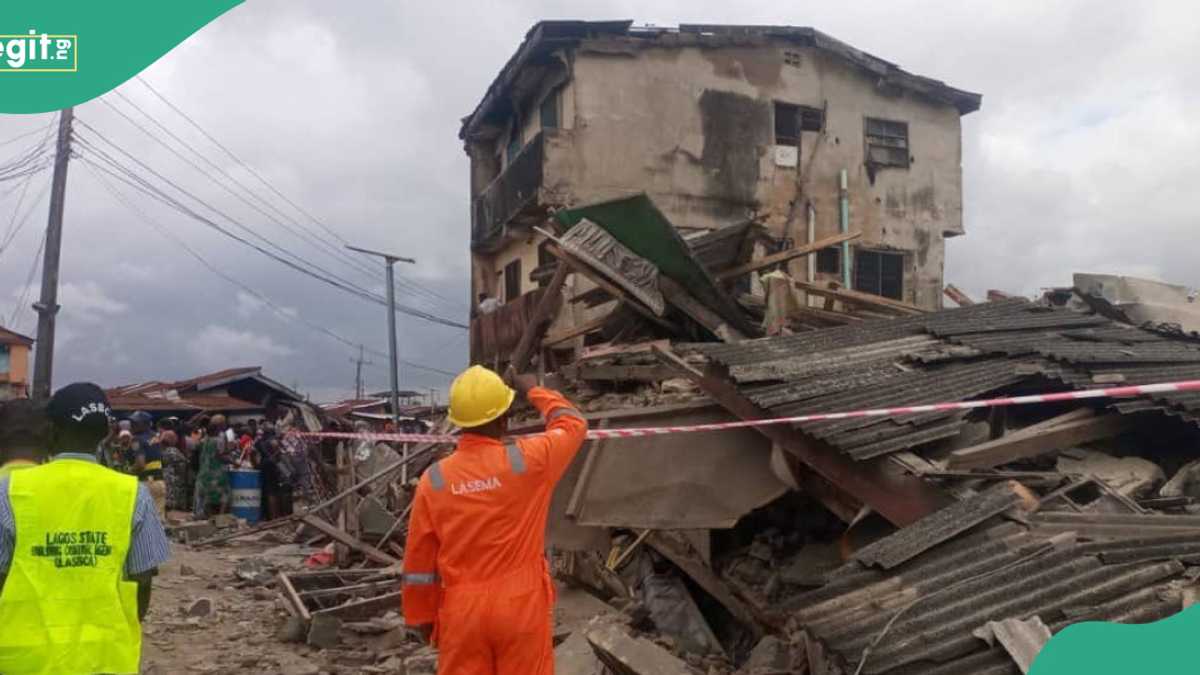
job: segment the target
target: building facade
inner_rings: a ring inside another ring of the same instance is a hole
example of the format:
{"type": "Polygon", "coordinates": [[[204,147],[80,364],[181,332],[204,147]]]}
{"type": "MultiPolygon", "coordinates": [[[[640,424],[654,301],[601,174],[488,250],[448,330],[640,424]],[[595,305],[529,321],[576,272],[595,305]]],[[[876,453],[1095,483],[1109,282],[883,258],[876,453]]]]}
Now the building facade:
{"type": "Polygon", "coordinates": [[[511,303],[536,289],[550,260],[535,229],[557,210],[640,192],[646,193],[680,231],[701,231],[750,220],[763,224],[786,248],[848,230],[863,233],[853,244],[790,262],[788,271],[797,278],[838,281],[860,290],[935,309],[941,306],[945,239],[963,234],[960,116],[979,109],[982,97],[909,72],[809,28],[745,26],[682,26],[678,29],[636,28],[631,23],[554,21],[535,24],[459,133],[471,160],[473,299],[511,303]]]}
{"type": "Polygon", "coordinates": [[[30,355],[33,339],[0,327],[0,401],[27,397],[29,389],[30,355]]]}

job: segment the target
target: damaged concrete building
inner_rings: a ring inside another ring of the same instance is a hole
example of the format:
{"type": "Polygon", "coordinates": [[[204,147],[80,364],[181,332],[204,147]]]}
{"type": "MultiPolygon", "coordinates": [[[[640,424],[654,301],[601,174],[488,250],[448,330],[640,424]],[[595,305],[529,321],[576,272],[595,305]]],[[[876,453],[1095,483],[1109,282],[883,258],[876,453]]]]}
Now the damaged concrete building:
{"type": "MultiPolygon", "coordinates": [[[[797,279],[837,281],[843,286],[937,310],[941,305],[945,238],[963,234],[960,117],[980,108],[981,96],[909,72],[808,27],[685,25],[678,28],[636,27],[630,22],[543,21],[534,26],[471,114],[464,119],[460,133],[471,162],[472,300],[490,298],[515,315],[522,297],[547,284],[553,262],[537,229],[557,210],[644,192],[685,237],[740,223],[760,225],[777,249],[816,241],[854,228],[862,237],[788,262],[788,271],[797,279]]],[[[581,307],[558,318],[558,326],[578,325],[595,317],[581,307]]],[[[567,286],[576,295],[590,286],[576,275],[567,286]]]]}

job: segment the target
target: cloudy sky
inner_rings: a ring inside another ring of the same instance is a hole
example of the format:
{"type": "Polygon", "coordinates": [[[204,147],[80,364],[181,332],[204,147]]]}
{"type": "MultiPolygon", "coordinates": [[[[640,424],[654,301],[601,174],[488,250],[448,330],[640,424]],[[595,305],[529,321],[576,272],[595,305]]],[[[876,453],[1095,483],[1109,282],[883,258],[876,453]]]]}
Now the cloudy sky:
{"type": "MultiPolygon", "coordinates": [[[[83,154],[102,162],[97,150],[121,157],[109,141],[205,201],[194,209],[269,250],[276,244],[368,291],[382,293],[383,283],[330,252],[344,241],[415,257],[418,264],[403,267],[402,304],[442,317],[465,322],[468,293],[468,164],[457,137],[458,125],[535,20],[546,18],[623,19],[662,25],[699,22],[810,25],[908,69],[984,95],[983,110],[964,119],[966,236],[950,242],[946,278],[976,296],[993,287],[1030,295],[1045,286],[1068,284],[1072,270],[1135,274],[1200,287],[1191,181],[1200,178],[1199,61],[1200,7],[1178,2],[843,2],[824,5],[750,1],[592,2],[411,3],[370,0],[342,3],[302,0],[250,0],[191,38],[142,74],[146,81],[315,220],[290,207],[136,79],[110,95],[77,108],[83,154]],[[173,146],[194,165],[169,152],[119,113],[173,146]],[[249,195],[225,179],[225,172],[253,191],[249,195]],[[195,159],[178,141],[198,149],[207,160],[195,159]]],[[[79,160],[69,170],[56,382],[90,378],[105,385],[183,377],[234,365],[265,365],[270,375],[326,401],[352,393],[356,343],[367,346],[367,388],[386,387],[386,335],[384,309],[289,269],[134,191],[79,160]]],[[[0,182],[0,233],[17,232],[0,256],[0,323],[33,334],[35,318],[27,306],[38,285],[26,285],[45,226],[47,171],[28,181],[0,182]]],[[[403,316],[400,325],[403,388],[442,388],[467,359],[467,335],[462,329],[403,316]]],[[[49,125],[53,116],[0,116],[0,141],[49,125]]],[[[40,139],[35,134],[0,147],[0,166],[40,139]]]]}

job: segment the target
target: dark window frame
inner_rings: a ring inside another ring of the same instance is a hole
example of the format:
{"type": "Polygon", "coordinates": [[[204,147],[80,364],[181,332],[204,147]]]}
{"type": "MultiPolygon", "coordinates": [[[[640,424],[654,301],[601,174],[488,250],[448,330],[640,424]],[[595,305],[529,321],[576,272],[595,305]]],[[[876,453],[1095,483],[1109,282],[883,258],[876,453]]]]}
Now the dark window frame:
{"type": "Polygon", "coordinates": [[[834,274],[836,275],[841,274],[842,267],[841,264],[842,257],[840,247],[831,247],[819,250],[816,253],[816,273],[834,274]]]}
{"type": "Polygon", "coordinates": [[[906,253],[897,251],[855,248],[853,274],[854,290],[904,302],[904,274],[906,262],[906,253]]]}
{"type": "Polygon", "coordinates": [[[903,121],[864,116],[864,158],[867,165],[879,168],[886,167],[908,169],[911,165],[911,146],[908,122],[903,121]]]}
{"type": "Polygon", "coordinates": [[[504,297],[504,302],[508,303],[520,297],[521,293],[522,280],[521,273],[521,259],[517,258],[505,265],[503,269],[504,297]]]}
{"type": "Polygon", "coordinates": [[[775,145],[800,147],[802,133],[806,131],[821,131],[824,126],[824,110],[817,108],[775,100],[773,107],[773,136],[775,145]]]}

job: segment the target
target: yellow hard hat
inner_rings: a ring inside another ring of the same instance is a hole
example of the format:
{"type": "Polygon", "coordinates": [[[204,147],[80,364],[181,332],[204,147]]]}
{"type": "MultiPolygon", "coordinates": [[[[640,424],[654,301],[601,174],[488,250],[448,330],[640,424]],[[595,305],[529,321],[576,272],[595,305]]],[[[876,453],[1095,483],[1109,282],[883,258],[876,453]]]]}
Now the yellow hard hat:
{"type": "Polygon", "coordinates": [[[506,412],[515,398],[516,392],[504,383],[503,379],[495,372],[482,366],[476,365],[469,368],[456,377],[451,386],[449,393],[449,420],[458,427],[469,428],[481,426],[495,420],[506,412]]]}

